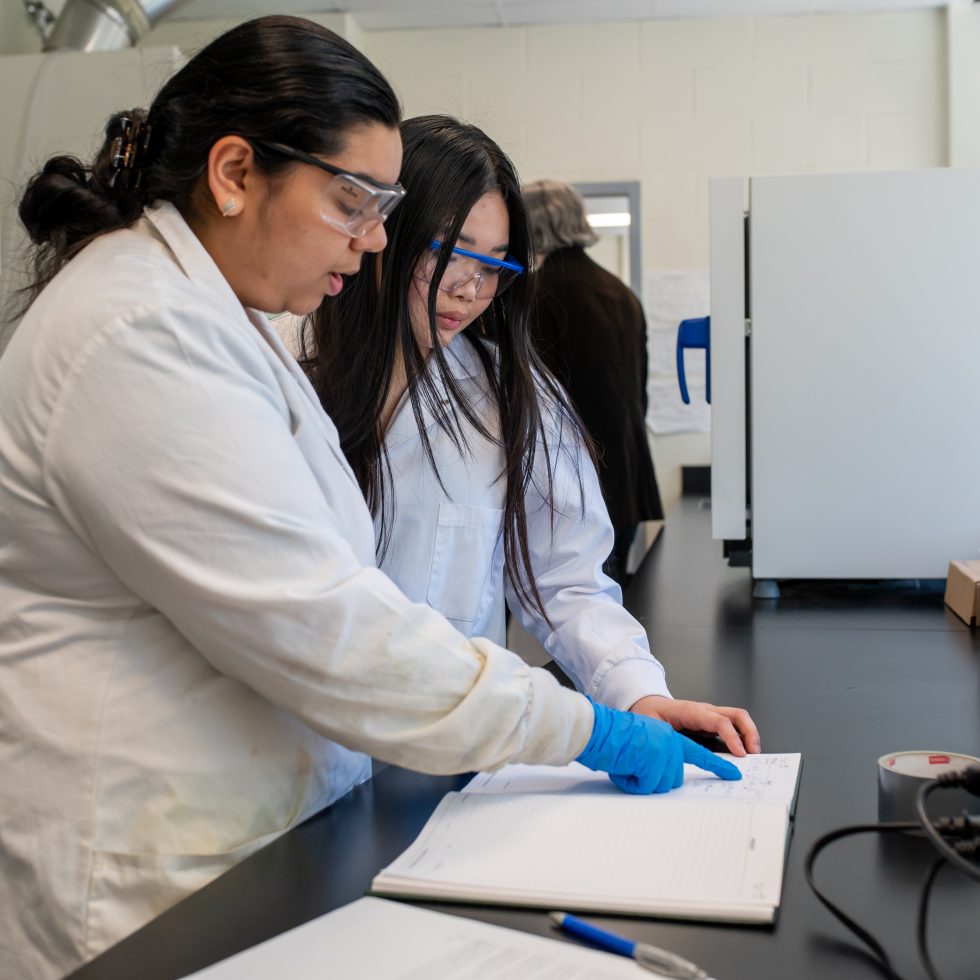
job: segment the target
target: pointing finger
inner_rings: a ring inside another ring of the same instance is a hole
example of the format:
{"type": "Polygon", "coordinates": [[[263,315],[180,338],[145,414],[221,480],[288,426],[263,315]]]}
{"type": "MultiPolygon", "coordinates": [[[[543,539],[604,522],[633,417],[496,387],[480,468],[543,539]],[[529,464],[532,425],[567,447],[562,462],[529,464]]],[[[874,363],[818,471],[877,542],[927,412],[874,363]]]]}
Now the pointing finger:
{"type": "Polygon", "coordinates": [[[732,763],[724,759],[685,736],[678,736],[682,741],[684,756],[684,761],[697,766],[718,776],[722,779],[732,781],[740,780],[742,776],[741,771],[732,763]]]}

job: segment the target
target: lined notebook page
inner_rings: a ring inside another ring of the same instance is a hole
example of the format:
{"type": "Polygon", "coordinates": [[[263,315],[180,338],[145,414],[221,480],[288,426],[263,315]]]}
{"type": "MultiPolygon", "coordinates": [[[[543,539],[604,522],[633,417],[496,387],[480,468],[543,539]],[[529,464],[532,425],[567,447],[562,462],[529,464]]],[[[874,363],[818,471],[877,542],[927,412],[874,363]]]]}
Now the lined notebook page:
{"type": "MultiPolygon", "coordinates": [[[[743,776],[741,781],[727,782],[695,766],[684,764],[684,786],[670,792],[664,799],[726,799],[756,802],[767,800],[785,803],[789,808],[795,795],[801,761],[800,753],[762,754],[739,758],[726,754],[719,754],[739,768],[743,776]]],[[[467,793],[600,793],[619,794],[605,773],[593,771],[574,762],[562,767],[515,764],[506,766],[495,772],[478,774],[461,791],[467,793]]]]}
{"type": "Polygon", "coordinates": [[[533,794],[452,793],[445,797],[414,844],[374,880],[375,891],[521,904],[629,912],[704,912],[712,917],[768,920],[779,901],[787,826],[786,808],[773,804],[733,806],[722,800],[627,796],[615,790],[611,793],[533,794]],[[733,916],[734,908],[767,907],[768,913],[733,916]]]}

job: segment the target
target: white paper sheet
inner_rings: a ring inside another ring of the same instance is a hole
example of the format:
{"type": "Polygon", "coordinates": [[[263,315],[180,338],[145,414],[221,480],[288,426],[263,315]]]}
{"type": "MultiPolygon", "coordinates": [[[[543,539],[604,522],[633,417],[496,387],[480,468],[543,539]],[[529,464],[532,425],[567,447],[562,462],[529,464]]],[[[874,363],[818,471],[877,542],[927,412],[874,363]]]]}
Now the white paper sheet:
{"type": "Polygon", "coordinates": [[[291,980],[323,980],[327,978],[363,978],[367,980],[531,980],[646,980],[659,976],[622,957],[474,921],[375,898],[364,898],[192,975],[193,980],[265,980],[282,977],[291,980]]]}
{"type": "Polygon", "coordinates": [[[650,381],[648,388],[649,399],[647,421],[654,434],[667,434],[687,432],[710,432],[710,406],[706,400],[706,379],[687,376],[687,382],[690,404],[685,404],[682,400],[676,374],[672,379],[656,378],[650,381]]]}
{"type": "Polygon", "coordinates": [[[650,270],[645,273],[643,283],[644,305],[648,327],[648,390],[649,402],[647,422],[654,433],[661,434],[680,432],[706,432],[710,430],[710,412],[705,401],[705,354],[693,350],[685,355],[685,375],[692,401],[688,407],[681,399],[676,366],[676,347],[678,326],[681,320],[705,316],[709,313],[709,275],[706,269],[681,269],[677,270],[650,270]]]}

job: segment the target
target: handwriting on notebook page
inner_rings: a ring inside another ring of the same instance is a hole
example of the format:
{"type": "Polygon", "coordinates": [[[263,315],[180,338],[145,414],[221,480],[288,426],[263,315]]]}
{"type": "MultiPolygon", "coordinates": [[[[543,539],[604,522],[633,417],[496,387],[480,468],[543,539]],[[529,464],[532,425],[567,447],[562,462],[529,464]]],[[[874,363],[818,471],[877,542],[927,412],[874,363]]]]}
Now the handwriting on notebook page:
{"type": "MultiPolygon", "coordinates": [[[[685,765],[684,786],[667,794],[667,798],[700,798],[754,800],[778,799],[789,805],[795,792],[801,758],[798,753],[754,755],[740,758],[722,754],[741,770],[744,778],[736,782],[723,781],[711,774],[692,765],[685,765]]],[[[478,774],[462,791],[469,793],[548,793],[618,793],[604,772],[595,772],[577,763],[561,767],[517,764],[506,766],[496,772],[478,774]]]]}

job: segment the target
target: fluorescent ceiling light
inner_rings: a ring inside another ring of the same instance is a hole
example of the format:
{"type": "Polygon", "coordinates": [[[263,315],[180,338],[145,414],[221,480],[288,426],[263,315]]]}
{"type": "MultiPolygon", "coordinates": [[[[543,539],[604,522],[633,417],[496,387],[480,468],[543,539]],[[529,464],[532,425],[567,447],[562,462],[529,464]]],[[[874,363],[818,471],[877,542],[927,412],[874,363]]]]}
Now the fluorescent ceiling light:
{"type": "Polygon", "coordinates": [[[590,213],[587,217],[591,226],[597,228],[610,228],[629,227],[631,223],[631,216],[629,212],[590,213]]]}

